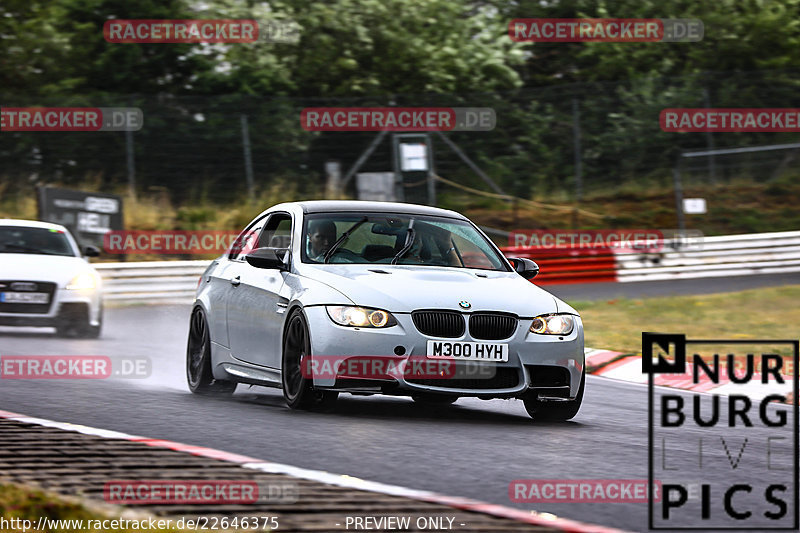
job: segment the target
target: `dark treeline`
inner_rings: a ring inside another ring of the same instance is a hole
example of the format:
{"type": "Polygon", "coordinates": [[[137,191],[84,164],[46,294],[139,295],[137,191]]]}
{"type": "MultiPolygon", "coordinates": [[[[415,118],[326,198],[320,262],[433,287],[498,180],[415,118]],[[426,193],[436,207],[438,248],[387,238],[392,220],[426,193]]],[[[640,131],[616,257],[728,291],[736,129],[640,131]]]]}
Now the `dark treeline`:
{"type": "MultiPolygon", "coordinates": [[[[165,186],[177,200],[207,196],[228,200],[239,197],[245,183],[241,116],[246,115],[257,184],[288,180],[306,187],[321,184],[325,160],[337,159],[346,170],[376,135],[372,133],[309,133],[300,128],[299,113],[306,106],[426,106],[493,107],[497,113],[495,131],[450,134],[452,139],[507,192],[520,196],[559,193],[572,198],[575,109],[579,118],[583,175],[587,192],[630,184],[667,184],[680,150],[793,142],[792,134],[679,134],[660,131],[658,113],[666,107],[800,107],[800,30],[797,23],[800,1],[718,0],[714,2],[622,0],[564,2],[416,0],[288,0],[269,2],[218,0],[197,3],[186,0],[5,0],[0,7],[0,106],[129,106],[143,109],[146,127],[133,135],[137,187],[165,186]],[[508,23],[512,18],[601,17],[694,18],[704,21],[705,39],[695,43],[514,43],[508,36],[508,23]],[[103,38],[103,23],[110,18],[133,19],[247,18],[273,24],[297,23],[298,42],[214,45],[190,44],[111,44],[103,38]]],[[[127,183],[125,133],[5,133],[0,134],[0,176],[6,191],[41,183],[78,183],[92,176],[111,188],[127,183]]],[[[789,170],[787,153],[721,158],[715,162],[716,179],[775,177],[775,169],[789,170]]],[[[434,140],[437,170],[444,177],[486,188],[442,141],[434,140]]],[[[384,141],[364,167],[365,171],[390,170],[390,144],[384,141]]],[[[707,180],[707,161],[697,161],[688,170],[707,180]]]]}

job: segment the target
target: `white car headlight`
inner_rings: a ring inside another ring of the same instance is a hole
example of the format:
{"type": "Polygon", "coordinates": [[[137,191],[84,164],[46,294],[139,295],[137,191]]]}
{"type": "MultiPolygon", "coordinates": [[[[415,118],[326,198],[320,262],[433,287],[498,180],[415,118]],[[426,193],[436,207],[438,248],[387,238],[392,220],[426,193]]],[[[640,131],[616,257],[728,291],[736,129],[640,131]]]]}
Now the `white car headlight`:
{"type": "Polygon", "coordinates": [[[97,284],[96,281],[95,276],[89,273],[83,273],[76,276],[67,284],[66,288],[69,290],[88,290],[96,288],[97,284]]]}
{"type": "Polygon", "coordinates": [[[325,306],[329,316],[337,325],[356,327],[380,328],[393,326],[397,324],[395,318],[387,311],[382,310],[351,306],[325,306]]]}
{"type": "Polygon", "coordinates": [[[574,327],[574,320],[573,316],[566,314],[551,314],[547,315],[541,315],[534,318],[531,326],[530,331],[537,334],[564,335],[570,334],[574,327]]]}

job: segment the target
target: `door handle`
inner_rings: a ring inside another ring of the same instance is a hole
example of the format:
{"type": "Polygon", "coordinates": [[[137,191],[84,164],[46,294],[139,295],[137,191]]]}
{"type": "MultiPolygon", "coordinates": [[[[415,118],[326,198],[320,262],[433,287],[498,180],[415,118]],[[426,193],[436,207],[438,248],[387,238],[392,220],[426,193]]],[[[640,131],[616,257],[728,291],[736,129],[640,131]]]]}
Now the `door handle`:
{"type": "Polygon", "coordinates": [[[236,276],[230,280],[230,283],[234,286],[239,286],[241,282],[240,277],[241,276],[236,276]]]}

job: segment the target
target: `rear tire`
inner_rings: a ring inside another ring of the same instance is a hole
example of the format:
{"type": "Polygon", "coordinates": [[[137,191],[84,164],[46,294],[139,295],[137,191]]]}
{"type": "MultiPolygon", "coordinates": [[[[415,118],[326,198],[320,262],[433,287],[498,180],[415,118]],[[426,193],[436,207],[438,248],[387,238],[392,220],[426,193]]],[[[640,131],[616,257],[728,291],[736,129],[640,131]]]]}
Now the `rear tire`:
{"type": "Polygon", "coordinates": [[[282,386],[284,397],[288,406],[292,409],[313,409],[328,410],[332,409],[338,397],[338,392],[314,390],[312,380],[305,377],[301,370],[301,364],[311,355],[310,338],[305,318],[301,310],[295,309],[287,321],[283,341],[282,366],[282,386]]]}
{"type": "Polygon", "coordinates": [[[203,310],[198,307],[192,312],[187,347],[186,363],[187,381],[191,392],[203,395],[229,395],[233,393],[237,386],[236,382],[215,379],[212,374],[211,363],[210,340],[207,321],[203,310]]]}
{"type": "Polygon", "coordinates": [[[566,421],[571,419],[576,416],[581,406],[584,393],[585,383],[585,371],[582,375],[580,386],[575,400],[553,401],[544,401],[540,400],[535,396],[536,392],[528,393],[530,396],[523,398],[524,404],[527,412],[535,421],[566,421]]]}

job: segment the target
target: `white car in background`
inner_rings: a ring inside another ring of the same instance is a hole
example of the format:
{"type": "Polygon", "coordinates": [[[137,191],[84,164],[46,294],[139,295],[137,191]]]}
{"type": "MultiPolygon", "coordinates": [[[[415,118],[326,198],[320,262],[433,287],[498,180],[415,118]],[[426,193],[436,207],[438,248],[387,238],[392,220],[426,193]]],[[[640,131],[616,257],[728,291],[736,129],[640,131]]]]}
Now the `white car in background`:
{"type": "Polygon", "coordinates": [[[99,256],[99,249],[89,245],[82,251],[69,231],[63,226],[50,223],[26,220],[0,219],[0,326],[14,326],[55,327],[59,335],[98,338],[102,328],[103,315],[101,278],[85,257],[99,256]]]}

